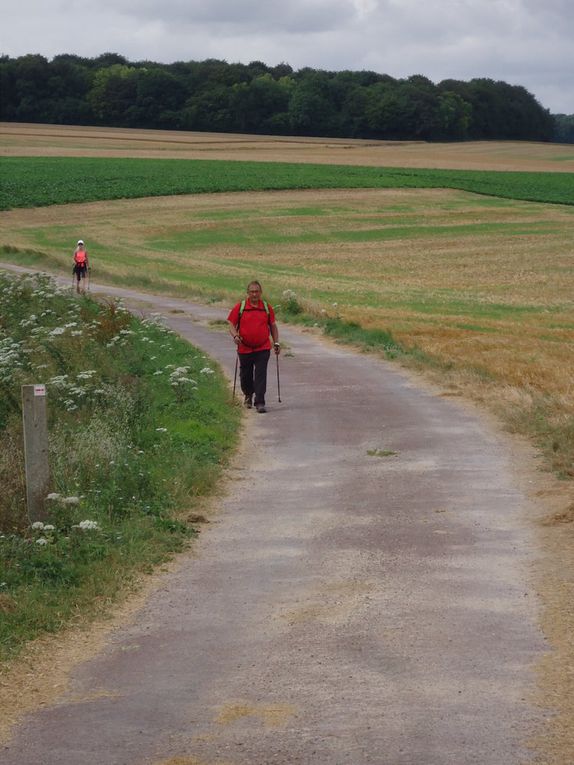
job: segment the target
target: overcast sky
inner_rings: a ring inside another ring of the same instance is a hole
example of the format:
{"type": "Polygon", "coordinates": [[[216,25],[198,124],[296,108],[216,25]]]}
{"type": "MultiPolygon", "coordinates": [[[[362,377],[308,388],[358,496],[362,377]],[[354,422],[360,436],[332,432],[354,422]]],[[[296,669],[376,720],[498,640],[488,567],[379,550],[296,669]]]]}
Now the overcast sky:
{"type": "Polygon", "coordinates": [[[117,52],[132,62],[145,59],[164,63],[212,58],[245,63],[258,59],[271,66],[284,62],[297,69],[307,66],[332,70],[372,70],[399,78],[421,73],[435,82],[448,78],[467,80],[479,76],[525,86],[552,113],[574,113],[574,0],[0,0],[0,53],[13,57],[38,52],[49,58],[60,53],[73,53],[92,58],[104,52],[117,52]]]}

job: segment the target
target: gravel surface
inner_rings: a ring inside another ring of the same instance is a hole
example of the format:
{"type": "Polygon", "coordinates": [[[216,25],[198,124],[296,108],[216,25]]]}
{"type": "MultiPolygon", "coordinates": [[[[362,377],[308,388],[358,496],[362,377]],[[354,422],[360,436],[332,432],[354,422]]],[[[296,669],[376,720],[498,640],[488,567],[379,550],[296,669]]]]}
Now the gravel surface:
{"type": "MultiPolygon", "coordinates": [[[[282,404],[277,403],[274,359],[269,367],[268,414],[247,413],[241,449],[227,491],[191,554],[183,555],[129,623],[115,629],[98,655],[74,668],[69,690],[52,704],[24,718],[1,753],[4,765],[265,765],[273,763],[295,765],[521,765],[530,760],[528,740],[541,729],[548,713],[533,704],[536,688],[535,665],[548,650],[539,625],[539,606],[530,571],[537,552],[530,520],[534,510],[513,472],[505,440],[470,408],[417,383],[395,365],[327,343],[315,335],[280,327],[290,351],[280,358],[282,404]]],[[[152,311],[162,311],[176,330],[214,357],[233,375],[234,355],[228,334],[209,326],[209,320],[225,318],[225,310],[148,296],[152,311]]],[[[138,295],[109,288],[107,294],[138,295]]]]}

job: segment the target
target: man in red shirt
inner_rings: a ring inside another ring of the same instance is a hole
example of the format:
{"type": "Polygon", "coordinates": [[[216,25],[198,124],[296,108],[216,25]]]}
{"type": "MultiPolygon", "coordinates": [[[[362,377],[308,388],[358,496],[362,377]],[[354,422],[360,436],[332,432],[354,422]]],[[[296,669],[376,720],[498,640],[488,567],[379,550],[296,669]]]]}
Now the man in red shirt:
{"type": "Polygon", "coordinates": [[[273,308],[262,300],[262,287],[258,281],[251,281],[247,288],[247,299],[235,305],[228,315],[231,336],[236,344],[239,357],[240,371],[240,382],[246,408],[251,408],[254,404],[258,413],[265,413],[265,397],[267,377],[267,369],[271,348],[270,333],[273,339],[274,352],[278,355],[280,351],[278,332],[273,308]]]}

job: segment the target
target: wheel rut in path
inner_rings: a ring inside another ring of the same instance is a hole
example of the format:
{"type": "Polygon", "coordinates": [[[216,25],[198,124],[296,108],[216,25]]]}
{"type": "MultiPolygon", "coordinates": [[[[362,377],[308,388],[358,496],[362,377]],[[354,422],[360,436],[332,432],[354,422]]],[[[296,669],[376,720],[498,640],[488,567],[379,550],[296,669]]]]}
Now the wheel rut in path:
{"type": "MultiPolygon", "coordinates": [[[[394,365],[322,342],[318,337],[281,326],[281,334],[293,352],[280,357],[282,404],[276,403],[275,360],[270,359],[267,415],[248,412],[241,458],[213,520],[131,622],[112,633],[103,652],[74,669],[70,691],[57,702],[24,718],[1,753],[4,765],[266,765],[273,762],[294,765],[519,765],[530,760],[527,742],[543,722],[544,712],[533,706],[534,665],[546,649],[528,570],[536,551],[528,522],[529,501],[513,476],[504,441],[466,407],[421,388],[394,365]]],[[[144,301],[150,311],[162,311],[173,328],[219,361],[232,377],[235,358],[228,334],[209,327],[209,320],[226,318],[224,310],[106,287],[106,293],[144,301]]]]}

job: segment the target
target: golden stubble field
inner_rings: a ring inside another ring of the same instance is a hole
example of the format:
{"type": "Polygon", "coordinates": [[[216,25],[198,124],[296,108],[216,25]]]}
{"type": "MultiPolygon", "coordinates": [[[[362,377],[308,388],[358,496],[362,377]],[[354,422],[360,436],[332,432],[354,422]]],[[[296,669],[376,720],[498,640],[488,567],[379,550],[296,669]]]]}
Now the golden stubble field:
{"type": "MultiPolygon", "coordinates": [[[[539,763],[565,765],[574,749],[574,446],[574,207],[492,199],[460,191],[404,189],[243,193],[114,201],[0,213],[1,244],[41,254],[30,258],[58,273],[69,273],[73,248],[78,237],[85,239],[93,262],[93,279],[186,296],[221,299],[222,315],[250,278],[260,278],[274,302],[280,302],[283,289],[293,290],[308,311],[360,322],[364,327],[386,329],[405,347],[418,347],[434,364],[405,360],[439,385],[443,395],[465,396],[497,416],[499,423],[541,445],[545,458],[522,464],[522,476],[540,511],[533,521],[540,552],[536,581],[545,608],[541,618],[551,648],[540,669],[540,703],[557,711],[535,744],[539,763]]],[[[1,124],[0,155],[122,156],[233,159],[422,167],[546,171],[573,171],[574,147],[542,144],[490,143],[438,145],[260,137],[1,124]]],[[[31,262],[16,252],[2,256],[15,262],[31,262]]]]}
{"type": "Polygon", "coordinates": [[[574,207],[490,199],[456,190],[373,190],[257,192],[127,200],[4,212],[0,217],[4,233],[1,244],[45,253],[52,267],[67,272],[76,238],[85,238],[91,256],[94,279],[113,281],[176,294],[235,299],[249,279],[259,277],[273,302],[280,302],[283,290],[291,289],[311,312],[359,322],[363,327],[387,329],[404,347],[416,347],[449,371],[449,381],[505,416],[520,431],[534,408],[554,419],[556,446],[547,446],[549,461],[566,475],[572,471],[572,456],[559,422],[574,417],[574,300],[574,207]]]}
{"type": "Polygon", "coordinates": [[[380,141],[333,138],[266,136],[111,128],[63,126],[14,123],[0,123],[0,156],[85,156],[211,159],[282,162],[304,162],[328,164],[425,168],[565,172],[574,172],[574,145],[501,141],[429,144],[424,142],[380,141]]]}

